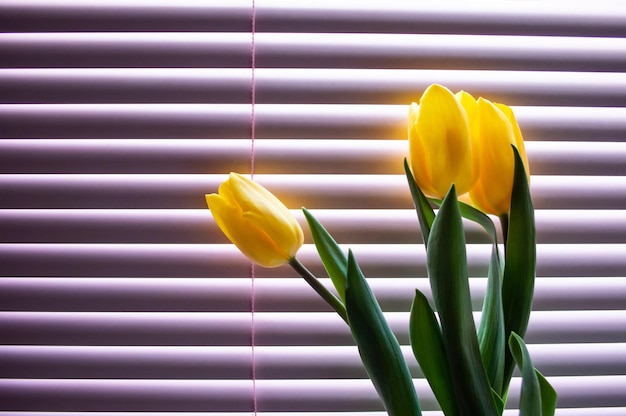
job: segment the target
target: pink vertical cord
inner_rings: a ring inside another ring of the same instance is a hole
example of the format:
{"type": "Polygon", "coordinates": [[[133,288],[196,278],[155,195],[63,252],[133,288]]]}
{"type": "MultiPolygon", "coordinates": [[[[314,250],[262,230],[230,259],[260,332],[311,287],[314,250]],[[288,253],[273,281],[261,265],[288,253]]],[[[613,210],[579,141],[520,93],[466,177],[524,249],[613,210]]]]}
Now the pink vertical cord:
{"type": "MultiPolygon", "coordinates": [[[[254,171],[255,151],[254,147],[255,135],[255,45],[256,14],[255,5],[255,0],[251,0],[251,137],[250,160],[250,168],[251,178],[254,178],[254,171]]],[[[252,400],[253,414],[257,416],[256,369],[255,344],[255,266],[253,262],[250,267],[251,289],[251,358],[252,400]]]]}
{"type": "Polygon", "coordinates": [[[251,179],[254,175],[254,164],[255,156],[254,152],[255,130],[255,39],[256,19],[255,0],[252,0],[251,23],[251,144],[250,163],[251,179]]]}

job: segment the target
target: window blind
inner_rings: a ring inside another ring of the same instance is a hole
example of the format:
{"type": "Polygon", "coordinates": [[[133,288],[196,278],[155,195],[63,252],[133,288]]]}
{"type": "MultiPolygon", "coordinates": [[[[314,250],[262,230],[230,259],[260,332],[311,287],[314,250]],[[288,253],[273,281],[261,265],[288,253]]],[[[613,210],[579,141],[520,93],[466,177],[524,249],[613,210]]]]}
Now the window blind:
{"type": "MultiPolygon", "coordinates": [[[[253,156],[254,178],[281,198],[305,225],[298,208],[306,205],[346,247],[352,247],[404,349],[426,415],[437,415],[437,405],[408,347],[408,312],[414,287],[429,293],[423,246],[403,173],[408,105],[433,82],[512,105],[526,140],[537,221],[538,261],[535,302],[527,338],[533,360],[559,392],[558,416],[626,415],[626,76],[626,8],[618,2],[513,2],[455,3],[319,1],[314,4],[268,0],[217,2],[207,1],[5,0],[0,7],[0,416],[127,415],[138,412],[172,415],[200,412],[207,415],[292,414],[318,416],[383,414],[346,326],[290,268],[255,269],[253,289],[249,262],[219,232],[203,200],[232,171],[249,173],[253,156]],[[254,294],[254,359],[252,352],[252,298],[254,294]]],[[[485,288],[489,245],[479,228],[467,222],[469,269],[476,320],[485,288]]],[[[316,273],[325,275],[308,236],[299,258],[316,273]]],[[[513,379],[510,405],[518,401],[520,381],[513,379]]]]}

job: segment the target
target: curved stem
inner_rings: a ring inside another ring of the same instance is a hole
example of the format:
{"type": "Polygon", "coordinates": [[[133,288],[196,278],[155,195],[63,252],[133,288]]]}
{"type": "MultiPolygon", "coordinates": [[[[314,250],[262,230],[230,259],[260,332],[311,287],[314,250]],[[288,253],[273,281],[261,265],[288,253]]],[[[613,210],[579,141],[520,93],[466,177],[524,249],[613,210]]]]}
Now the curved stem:
{"type": "Polygon", "coordinates": [[[299,260],[294,257],[289,262],[293,269],[297,271],[312,288],[335,310],[346,323],[348,323],[347,313],[344,304],[320,282],[315,275],[306,268],[299,260]]]}

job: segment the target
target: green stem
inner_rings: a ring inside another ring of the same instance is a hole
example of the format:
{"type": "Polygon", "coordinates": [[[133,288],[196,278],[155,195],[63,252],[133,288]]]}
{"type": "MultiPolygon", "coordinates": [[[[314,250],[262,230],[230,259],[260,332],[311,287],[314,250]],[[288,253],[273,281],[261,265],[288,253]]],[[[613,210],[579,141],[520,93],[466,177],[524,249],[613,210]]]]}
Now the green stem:
{"type": "Polygon", "coordinates": [[[506,252],[507,239],[508,237],[509,219],[509,215],[507,214],[503,214],[499,216],[499,218],[503,236],[503,240],[505,249],[506,252]]]}
{"type": "Polygon", "coordinates": [[[319,281],[316,276],[311,273],[299,260],[294,257],[289,262],[293,269],[297,271],[312,288],[335,310],[346,323],[348,323],[348,319],[346,309],[343,303],[319,281]]]}

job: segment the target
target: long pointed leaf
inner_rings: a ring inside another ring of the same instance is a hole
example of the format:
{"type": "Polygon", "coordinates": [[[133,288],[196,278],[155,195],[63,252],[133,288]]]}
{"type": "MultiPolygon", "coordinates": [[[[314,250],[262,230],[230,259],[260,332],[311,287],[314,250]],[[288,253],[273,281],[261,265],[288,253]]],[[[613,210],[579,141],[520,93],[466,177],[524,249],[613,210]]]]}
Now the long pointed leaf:
{"type": "Polygon", "coordinates": [[[416,183],[407,161],[405,157],[404,162],[404,168],[407,179],[413,200],[417,213],[424,243],[427,247],[430,232],[435,216],[433,209],[430,204],[428,198],[424,195],[419,187],[416,183]]]}
{"type": "Polygon", "coordinates": [[[413,352],[441,408],[446,416],[460,415],[455,396],[454,387],[449,369],[440,327],[433,310],[424,294],[416,289],[416,294],[412,305],[410,318],[409,335],[413,352]]]}
{"type": "MultiPolygon", "coordinates": [[[[509,337],[512,332],[516,333],[523,339],[527,328],[532,305],[535,278],[536,262],[536,244],[534,211],[524,166],[517,149],[513,147],[515,162],[514,179],[509,217],[508,234],[505,252],[505,268],[502,286],[502,296],[505,331],[505,337],[509,337]]],[[[504,390],[506,390],[513,372],[514,363],[510,351],[505,351],[504,390]]]]}
{"type": "Polygon", "coordinates": [[[494,400],[494,402],[496,406],[497,412],[500,416],[503,412],[505,407],[505,403],[503,399],[496,391],[492,389],[492,396],[494,400]]]}
{"type": "Polygon", "coordinates": [[[444,199],[431,229],[427,251],[427,266],[436,306],[439,313],[446,352],[459,406],[468,415],[492,416],[498,414],[492,396],[492,392],[482,361],[473,317],[467,270],[467,264],[463,226],[454,186],[444,199]]]}
{"type": "Polygon", "coordinates": [[[502,268],[499,260],[498,247],[494,244],[492,247],[491,259],[488,277],[488,283],[481,316],[478,332],[478,336],[481,355],[492,388],[500,395],[502,390],[505,350],[504,321],[503,316],[501,290],[501,284],[502,268]]]}
{"type": "Polygon", "coordinates": [[[536,374],[538,379],[541,391],[542,412],[542,416],[554,416],[557,403],[558,396],[555,390],[544,376],[540,372],[535,369],[536,374]]]}
{"type": "MultiPolygon", "coordinates": [[[[501,290],[503,272],[500,253],[498,247],[497,231],[495,225],[489,216],[469,205],[459,201],[461,216],[477,223],[483,227],[490,237],[492,244],[492,250],[488,278],[488,284],[482,310],[478,333],[481,355],[492,387],[498,395],[502,393],[505,349],[504,321],[501,290]]],[[[437,206],[441,204],[440,200],[435,202],[437,206]]]]}
{"type": "Polygon", "coordinates": [[[347,266],[348,260],[344,253],[330,234],[306,208],[302,208],[314,241],[316,248],[324,266],[330,278],[334,285],[341,300],[345,302],[345,291],[347,271],[347,266]]]}
{"type": "Polygon", "coordinates": [[[348,256],[348,270],[346,290],[346,306],[350,327],[364,365],[389,415],[394,416],[411,416],[422,415],[411,376],[397,339],[389,327],[384,317],[381,309],[363,275],[351,250],[348,256]]]}
{"type": "Polygon", "coordinates": [[[532,363],[529,353],[523,340],[520,336],[515,333],[511,333],[509,340],[509,346],[513,358],[517,365],[520,369],[522,374],[522,383],[520,399],[520,416],[537,416],[542,415],[542,409],[541,390],[538,378],[532,363]]]}
{"type": "MultiPolygon", "coordinates": [[[[490,384],[496,394],[501,394],[504,375],[504,358],[506,352],[504,330],[504,318],[502,308],[502,270],[498,245],[498,236],[495,225],[489,216],[464,202],[459,201],[459,208],[461,216],[477,223],[482,226],[489,236],[492,244],[487,287],[478,332],[480,351],[490,384]]],[[[442,201],[435,199],[429,200],[440,207],[442,201]]]]}
{"type": "MultiPolygon", "coordinates": [[[[506,350],[505,345],[504,322],[501,289],[502,285],[502,273],[501,258],[499,250],[496,227],[490,217],[479,210],[459,200],[459,207],[461,216],[477,223],[482,226],[489,236],[492,243],[492,251],[488,277],[488,284],[482,310],[478,333],[479,343],[481,354],[489,380],[491,386],[498,395],[502,393],[502,389],[504,374],[504,367],[506,350]]],[[[435,199],[429,200],[439,207],[442,201],[435,199]]]]}
{"type": "MultiPolygon", "coordinates": [[[[461,216],[477,223],[482,226],[489,236],[492,244],[487,287],[478,332],[480,351],[491,386],[498,395],[502,393],[502,387],[504,375],[504,358],[506,353],[504,327],[504,316],[502,308],[502,265],[498,243],[498,236],[495,225],[489,216],[464,202],[459,201],[459,208],[461,216]]],[[[434,204],[441,206],[441,200],[431,199],[434,204]]]]}

